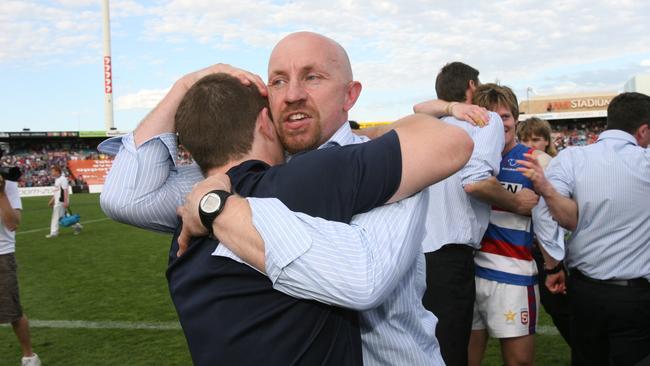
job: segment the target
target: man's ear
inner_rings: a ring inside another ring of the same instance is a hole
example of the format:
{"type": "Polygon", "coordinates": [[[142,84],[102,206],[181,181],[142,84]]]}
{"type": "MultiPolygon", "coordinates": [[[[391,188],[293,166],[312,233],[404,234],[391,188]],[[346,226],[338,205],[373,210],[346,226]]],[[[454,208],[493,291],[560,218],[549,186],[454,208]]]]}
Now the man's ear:
{"type": "Polygon", "coordinates": [[[643,124],[636,130],[635,137],[639,145],[643,147],[647,147],[650,143],[650,125],[646,124],[643,124]]]}
{"type": "Polygon", "coordinates": [[[356,81],[352,81],[348,84],[346,93],[344,107],[344,111],[347,112],[354,106],[360,95],[362,88],[361,82],[356,81]]]}
{"type": "Polygon", "coordinates": [[[257,117],[256,124],[259,129],[260,133],[266,138],[273,141],[277,139],[277,135],[273,121],[271,119],[270,114],[268,108],[264,107],[259,113],[257,117]]]}

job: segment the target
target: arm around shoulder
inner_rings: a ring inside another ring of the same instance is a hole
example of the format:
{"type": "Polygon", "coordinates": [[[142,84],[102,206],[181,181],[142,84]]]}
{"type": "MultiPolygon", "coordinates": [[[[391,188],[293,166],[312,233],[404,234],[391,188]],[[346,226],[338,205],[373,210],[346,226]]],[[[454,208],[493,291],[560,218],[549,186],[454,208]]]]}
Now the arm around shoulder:
{"type": "Polygon", "coordinates": [[[422,114],[414,114],[395,122],[395,130],[399,136],[402,159],[402,176],[400,186],[389,202],[393,202],[402,199],[446,178],[458,171],[467,163],[473,151],[474,143],[467,133],[460,128],[443,122],[435,118],[422,114]]]}

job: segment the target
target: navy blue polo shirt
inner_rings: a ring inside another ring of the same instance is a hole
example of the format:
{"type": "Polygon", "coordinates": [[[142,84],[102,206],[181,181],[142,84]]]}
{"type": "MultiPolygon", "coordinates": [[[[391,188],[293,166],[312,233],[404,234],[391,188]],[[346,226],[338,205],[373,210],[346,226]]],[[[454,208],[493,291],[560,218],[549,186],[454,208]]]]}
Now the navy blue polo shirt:
{"type": "MultiPolygon", "coordinates": [[[[360,333],[357,312],[308,300],[296,299],[273,289],[270,279],[246,265],[227,258],[210,255],[219,243],[209,238],[194,238],[187,252],[180,258],[176,257],[178,228],[170,250],[170,263],[167,273],[170,292],[186,337],[194,365],[362,365],[360,333]]],[[[289,163],[272,167],[260,161],[247,161],[227,171],[234,191],[243,196],[254,197],[276,197],[292,210],[334,221],[349,223],[353,215],[365,212],[383,204],[395,193],[400,183],[402,167],[399,140],[395,132],[390,132],[380,138],[367,143],[315,150],[296,155],[289,163]]]]}

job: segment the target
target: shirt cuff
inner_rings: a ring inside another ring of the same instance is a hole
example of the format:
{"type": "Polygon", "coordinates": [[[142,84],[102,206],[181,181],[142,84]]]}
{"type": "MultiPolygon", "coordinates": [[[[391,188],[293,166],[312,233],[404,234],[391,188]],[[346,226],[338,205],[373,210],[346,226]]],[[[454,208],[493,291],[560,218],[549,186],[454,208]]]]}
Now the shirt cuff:
{"type": "Polygon", "coordinates": [[[303,222],[279,200],[274,198],[248,198],[252,213],[253,224],[262,237],[265,247],[265,259],[267,276],[275,283],[285,267],[307,252],[311,248],[312,239],[308,233],[303,227],[303,222]]]}

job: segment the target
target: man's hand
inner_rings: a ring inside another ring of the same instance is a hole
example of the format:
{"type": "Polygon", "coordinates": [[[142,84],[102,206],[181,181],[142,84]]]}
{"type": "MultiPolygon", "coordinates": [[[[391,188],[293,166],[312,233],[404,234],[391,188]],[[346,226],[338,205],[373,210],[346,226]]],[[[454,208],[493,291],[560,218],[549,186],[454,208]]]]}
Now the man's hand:
{"type": "Polygon", "coordinates": [[[554,294],[566,294],[566,276],[563,270],[555,274],[548,274],[546,278],[545,284],[549,291],[554,294]]]}
{"type": "Polygon", "coordinates": [[[530,216],[532,210],[537,204],[539,200],[539,196],[532,190],[527,188],[524,188],[518,192],[514,195],[516,207],[516,213],[520,215],[526,216],[530,216]]]}
{"type": "Polygon", "coordinates": [[[534,186],[536,191],[543,196],[547,195],[549,191],[553,189],[549,181],[545,177],[543,168],[537,158],[531,154],[524,154],[525,160],[517,160],[517,163],[524,166],[516,169],[520,172],[525,176],[531,180],[534,186]]]}
{"type": "Polygon", "coordinates": [[[490,118],[487,109],[476,105],[461,103],[457,103],[450,106],[449,111],[455,118],[465,121],[471,124],[480,127],[488,126],[490,118]]]}
{"type": "Polygon", "coordinates": [[[226,174],[220,173],[215,173],[195,185],[190,193],[186,196],[185,205],[177,207],[177,214],[182,218],[182,230],[178,238],[179,249],[177,253],[179,257],[187,250],[192,237],[206,236],[208,232],[201,222],[199,215],[199,202],[204,195],[208,192],[217,189],[231,191],[231,183],[229,178],[226,174]]]}
{"type": "Polygon", "coordinates": [[[267,86],[259,76],[250,72],[232,66],[227,64],[218,63],[218,64],[213,65],[186,75],[180,80],[187,90],[198,81],[205,76],[212,74],[221,73],[229,74],[239,80],[242,84],[247,86],[252,84],[256,86],[262,96],[268,96],[268,91],[267,86]]]}

